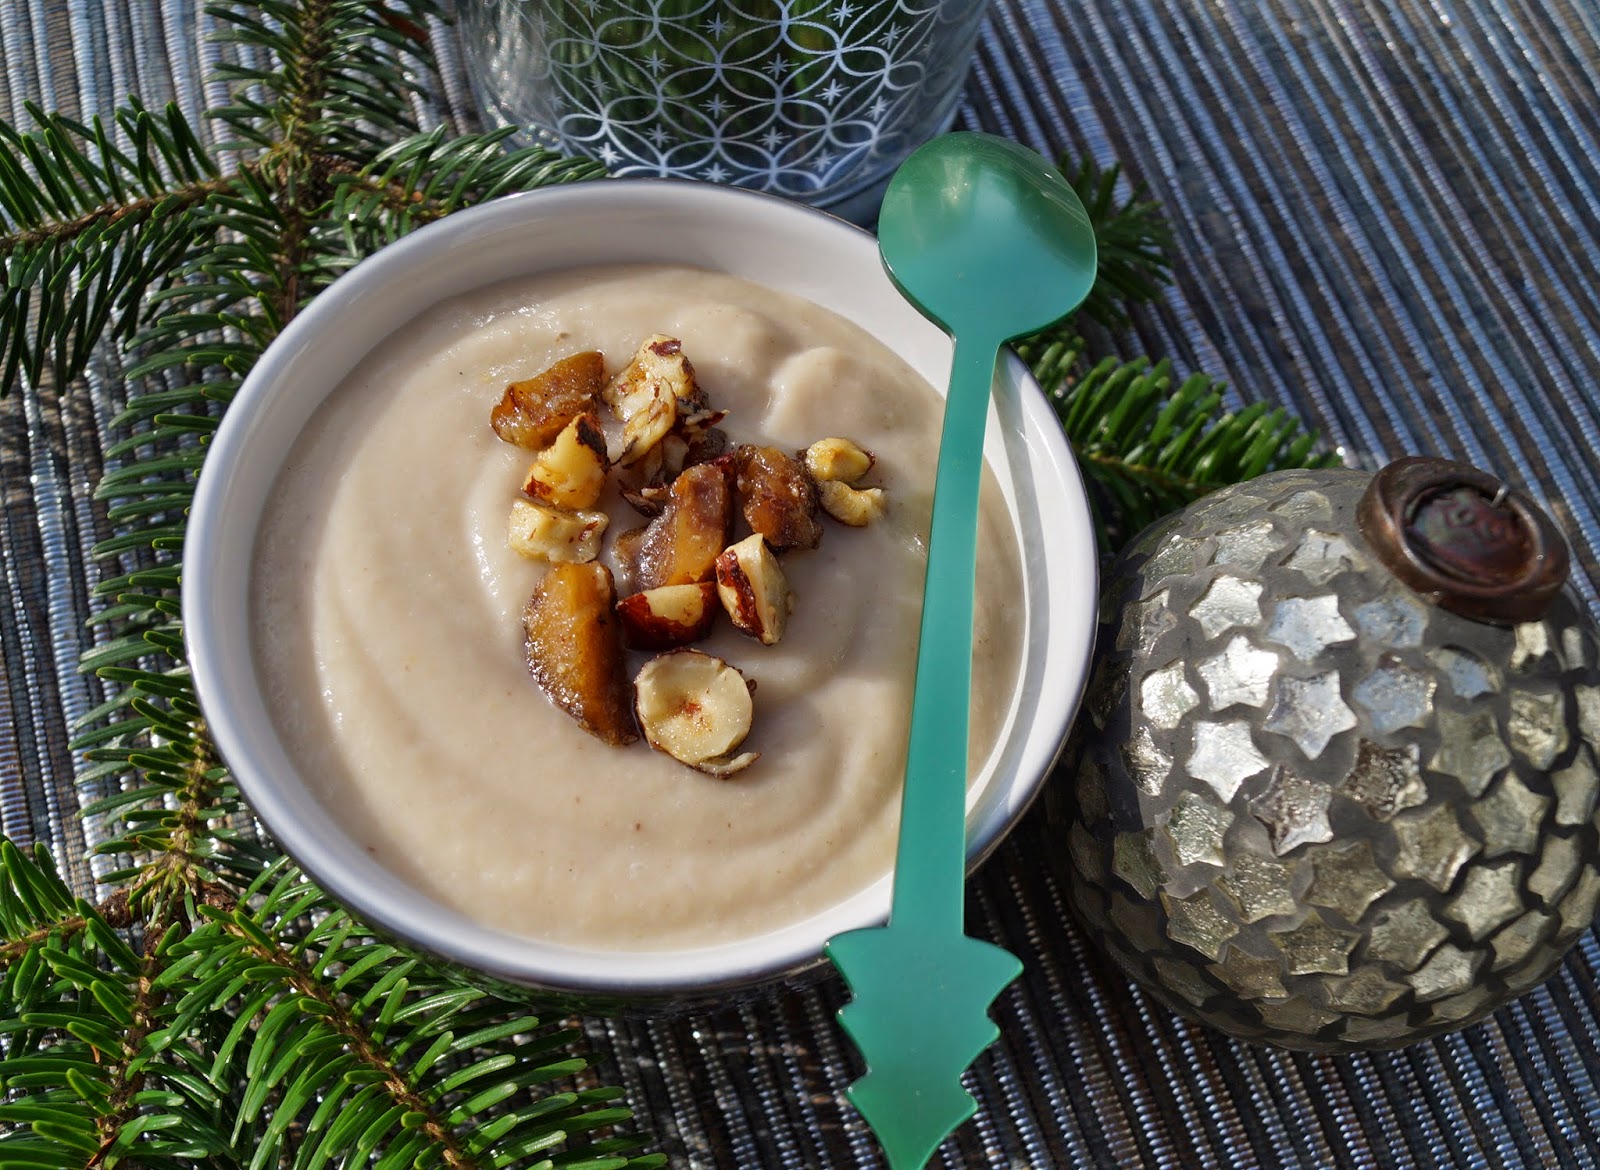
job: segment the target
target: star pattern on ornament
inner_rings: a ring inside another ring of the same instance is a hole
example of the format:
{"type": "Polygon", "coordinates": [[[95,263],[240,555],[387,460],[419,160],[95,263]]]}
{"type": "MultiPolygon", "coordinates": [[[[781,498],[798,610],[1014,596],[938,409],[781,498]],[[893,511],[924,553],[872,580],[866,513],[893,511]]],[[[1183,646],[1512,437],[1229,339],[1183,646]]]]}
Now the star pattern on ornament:
{"type": "Polygon", "coordinates": [[[1533,854],[1538,851],[1546,812],[1551,803],[1550,798],[1532,792],[1514,772],[1508,771],[1490,793],[1468,807],[1468,815],[1478,826],[1485,858],[1493,858],[1509,853],[1533,854]]]}
{"type": "Polygon", "coordinates": [[[1114,840],[1112,871],[1146,899],[1153,899],[1165,876],[1156,855],[1154,847],[1154,829],[1147,828],[1137,833],[1119,833],[1114,840]]]}
{"type": "Polygon", "coordinates": [[[1259,958],[1241,951],[1236,945],[1231,945],[1224,960],[1208,967],[1209,972],[1243,999],[1285,998],[1288,993],[1281,980],[1282,966],[1280,960],[1259,958]]]}
{"type": "Polygon", "coordinates": [[[726,31],[727,23],[719,12],[703,25],[704,31],[715,40],[720,40],[726,31]]]}
{"type": "Polygon", "coordinates": [[[1561,933],[1569,936],[1592,925],[1597,905],[1600,901],[1600,874],[1593,869],[1584,868],[1575,884],[1560,904],[1558,910],[1561,920],[1561,933]]]}
{"type": "Polygon", "coordinates": [[[1270,935],[1271,942],[1283,953],[1289,974],[1348,974],[1348,958],[1360,938],[1360,934],[1331,927],[1315,910],[1309,912],[1304,922],[1295,929],[1270,935]]]}
{"type": "Polygon", "coordinates": [[[1579,686],[1572,687],[1572,692],[1578,708],[1578,720],[1581,733],[1591,746],[1600,746],[1600,686],[1579,686]]]}
{"type": "Polygon", "coordinates": [[[1260,708],[1266,701],[1269,687],[1278,667],[1278,656],[1271,652],[1254,648],[1246,637],[1241,634],[1233,637],[1222,652],[1200,661],[1196,668],[1206,686],[1212,711],[1220,711],[1236,703],[1260,708]]]}
{"type": "Polygon", "coordinates": [[[788,68],[786,61],[780,57],[776,57],[762,70],[775,80],[781,78],[788,68]]]}
{"type": "Polygon", "coordinates": [[[1136,786],[1148,795],[1155,795],[1159,793],[1172,764],[1172,759],[1157,747],[1149,727],[1144,726],[1132,738],[1121,746],[1124,763],[1136,786]]]}
{"type": "Polygon", "coordinates": [[[833,79],[819,94],[821,99],[831,105],[845,92],[844,87],[840,85],[837,79],[833,79]]]}
{"type": "Polygon", "coordinates": [[[1401,1038],[1411,1031],[1411,1025],[1405,1014],[1396,1016],[1380,1017],[1368,1017],[1352,1016],[1347,1019],[1341,1033],[1343,1038],[1353,1044],[1364,1046],[1381,1045],[1401,1038]]]}
{"type": "Polygon", "coordinates": [[[1552,652],[1552,644],[1546,624],[1541,620],[1520,623],[1514,627],[1514,643],[1509,662],[1512,671],[1523,671],[1552,652]]]}
{"type": "Polygon", "coordinates": [[[868,110],[869,118],[875,121],[881,121],[887,112],[889,107],[887,100],[881,94],[873,102],[868,110]]]}
{"type": "Polygon", "coordinates": [[[1429,1024],[1446,1023],[1459,1026],[1465,1024],[1469,1018],[1480,1014],[1491,1006],[1490,1001],[1494,993],[1490,988],[1478,986],[1461,995],[1436,1002],[1429,1015],[1429,1024]]]}
{"type": "Polygon", "coordinates": [[[1595,665],[1597,644],[1595,638],[1583,626],[1573,625],[1564,628],[1561,633],[1562,655],[1568,669],[1589,669],[1595,665]]]}
{"type": "Polygon", "coordinates": [[[1074,821],[1068,833],[1068,850],[1075,866],[1086,882],[1098,882],[1103,871],[1104,846],[1079,822],[1074,821]]]}
{"type": "Polygon", "coordinates": [[[1553,906],[1571,885],[1578,871],[1583,847],[1578,839],[1573,837],[1551,836],[1545,840],[1540,855],[1540,863],[1528,881],[1528,889],[1539,897],[1546,906],[1553,906]]]}
{"type": "Polygon", "coordinates": [[[1494,935],[1491,944],[1494,954],[1493,970],[1499,971],[1521,962],[1552,933],[1557,921],[1555,916],[1534,910],[1530,910],[1494,935]]]}
{"type": "Polygon", "coordinates": [[[1223,801],[1230,801],[1244,780],[1266,768],[1268,761],[1254,746],[1249,724],[1242,720],[1228,723],[1197,723],[1193,729],[1194,749],[1185,764],[1188,772],[1211,787],[1223,801]]]}
{"type": "Polygon", "coordinates": [[[812,164],[813,168],[819,172],[825,171],[834,165],[837,157],[830,151],[824,150],[815,157],[812,164]]]}
{"type": "Polygon", "coordinates": [[[1194,539],[1178,534],[1169,534],[1140,569],[1147,583],[1162,582],[1175,577],[1188,577],[1194,572],[1200,543],[1194,539]]]}
{"type": "Polygon", "coordinates": [[[1433,949],[1448,936],[1448,931],[1434,916],[1426,900],[1417,898],[1401,904],[1387,907],[1376,913],[1368,927],[1365,955],[1369,961],[1392,962],[1407,970],[1415,970],[1433,949]]]}
{"type": "Polygon", "coordinates": [[[656,125],[649,131],[648,136],[652,143],[658,148],[664,146],[670,139],[669,133],[661,125],[656,125]]]}
{"type": "Polygon", "coordinates": [[[775,152],[786,142],[786,135],[775,128],[771,128],[762,136],[761,141],[764,147],[770,152],[775,152]]]}
{"type": "Polygon", "coordinates": [[[1140,705],[1143,717],[1155,726],[1167,730],[1177,729],[1185,715],[1199,705],[1199,697],[1184,677],[1184,666],[1181,661],[1146,675],[1140,684],[1140,705]]]}
{"type": "Polygon", "coordinates": [[[1517,861],[1509,859],[1494,865],[1476,864],[1470,868],[1463,879],[1461,892],[1446,907],[1445,916],[1462,924],[1475,942],[1521,912],[1522,906],[1518,884],[1521,867],[1517,861]]]}
{"type": "Polygon", "coordinates": [[[905,30],[902,26],[896,24],[890,26],[885,32],[883,38],[883,42],[886,47],[891,48],[903,37],[905,30]]]}
{"type": "Polygon", "coordinates": [[[711,182],[725,182],[730,176],[728,171],[719,163],[714,163],[703,172],[703,178],[711,182]]]}
{"type": "Polygon", "coordinates": [[[1481,796],[1492,780],[1511,760],[1510,751],[1499,735],[1493,713],[1484,709],[1466,715],[1441,705],[1434,714],[1439,734],[1439,746],[1428,763],[1432,771],[1457,777],[1472,797],[1481,796]]]}
{"type": "Polygon", "coordinates": [[[644,59],[645,65],[653,75],[659,75],[667,63],[658,50],[652,50],[644,59]]]}
{"type": "Polygon", "coordinates": [[[714,94],[706,103],[705,110],[713,119],[720,119],[725,112],[730,108],[728,102],[719,94],[714,94]]]}
{"type": "Polygon", "coordinates": [[[604,143],[597,152],[601,161],[610,166],[614,166],[621,161],[622,155],[609,143],[604,143]]]}
{"type": "Polygon", "coordinates": [[[1367,908],[1396,884],[1378,868],[1370,842],[1361,841],[1317,851],[1311,855],[1313,877],[1305,895],[1306,902],[1333,910],[1353,925],[1358,923],[1367,908]]]}
{"type": "Polygon", "coordinates": [[[1339,1018],[1336,1014],[1315,1006],[1303,997],[1295,996],[1282,1001],[1266,1000],[1257,1004],[1257,1010],[1262,1020],[1277,1031],[1309,1036],[1315,1034],[1339,1018]]]}
{"type": "Polygon", "coordinates": [[[1115,644],[1118,649],[1132,652],[1139,657],[1147,657],[1153,652],[1158,639],[1178,626],[1178,616],[1169,608],[1170,590],[1164,590],[1148,600],[1131,604],[1128,608],[1118,630],[1115,644]]]}
{"type": "Polygon", "coordinates": [[[1283,566],[1298,573],[1314,585],[1322,586],[1339,574],[1364,567],[1364,560],[1341,534],[1312,529],[1307,529],[1293,551],[1281,562],[1283,566]]]}
{"type": "Polygon", "coordinates": [[[1380,734],[1388,734],[1403,727],[1424,725],[1428,720],[1435,683],[1433,678],[1410,668],[1394,655],[1383,655],[1375,669],[1352,687],[1352,699],[1367,712],[1370,725],[1380,734]]]}
{"type": "Polygon", "coordinates": [[[1333,832],[1327,815],[1333,791],[1327,784],[1302,778],[1287,766],[1279,765],[1274,769],[1268,788],[1249,804],[1250,813],[1268,829],[1275,854],[1282,856],[1303,844],[1329,841],[1333,832]]]}
{"type": "Polygon", "coordinates": [[[1152,903],[1130,900],[1119,892],[1114,892],[1111,897],[1110,919],[1115,930],[1137,954],[1148,954],[1158,952],[1163,949],[1164,941],[1158,926],[1158,914],[1152,903]]]}
{"type": "Polygon", "coordinates": [[[1471,987],[1477,969],[1487,956],[1480,951],[1466,952],[1449,942],[1437,948],[1427,963],[1417,970],[1410,979],[1418,1001],[1425,1002],[1465,992],[1471,987]]]}
{"type": "Polygon", "coordinates": [[[1315,760],[1335,735],[1356,726],[1356,716],[1341,698],[1339,671],[1331,670],[1306,679],[1281,676],[1276,681],[1276,698],[1263,724],[1265,730],[1290,738],[1309,759],[1315,760]]]}
{"type": "Polygon", "coordinates": [[[1389,980],[1377,967],[1363,967],[1348,977],[1326,980],[1324,984],[1329,1005],[1341,1011],[1368,1016],[1380,1015],[1388,1010],[1399,998],[1410,990],[1408,985],[1389,980]]]}
{"type": "Polygon", "coordinates": [[[1426,811],[1398,816],[1391,822],[1398,849],[1391,870],[1397,877],[1409,877],[1424,881],[1441,891],[1448,889],[1460,869],[1479,849],[1479,845],[1463,832],[1453,809],[1447,804],[1440,804],[1426,811]]]}
{"type": "Polygon", "coordinates": [[[1242,919],[1249,924],[1272,916],[1292,914],[1297,908],[1293,887],[1296,865],[1241,852],[1231,859],[1229,873],[1217,882],[1240,906],[1242,919]]]}
{"type": "Polygon", "coordinates": [[[1269,553],[1276,549],[1280,543],[1271,520],[1261,519],[1250,523],[1223,530],[1215,536],[1212,563],[1219,566],[1225,565],[1241,572],[1251,573],[1258,570],[1269,553]]]}
{"type": "Polygon", "coordinates": [[[1432,651],[1429,656],[1455,695],[1463,699],[1470,699],[1499,689],[1495,670],[1475,653],[1458,647],[1446,646],[1432,651]]]}
{"type": "Polygon", "coordinates": [[[1206,981],[1203,975],[1188,963],[1157,956],[1153,963],[1160,982],[1196,1007],[1200,1006],[1217,993],[1217,989],[1206,981]]]}
{"type": "Polygon", "coordinates": [[[1421,602],[1408,594],[1390,593],[1379,597],[1357,608],[1354,616],[1358,627],[1373,643],[1401,648],[1412,648],[1420,645],[1429,615],[1421,602]]]}
{"type": "Polygon", "coordinates": [[[832,11],[832,18],[838,23],[843,24],[856,14],[857,9],[854,4],[847,2],[842,2],[832,11]]]}
{"type": "Polygon", "coordinates": [[[1304,488],[1272,506],[1271,511],[1275,514],[1294,521],[1304,521],[1314,519],[1331,519],[1331,505],[1326,496],[1319,492],[1304,488]]]}
{"type": "Polygon", "coordinates": [[[1237,932],[1237,926],[1218,909],[1208,889],[1202,888],[1191,896],[1181,899],[1163,893],[1160,898],[1168,916],[1167,934],[1174,941],[1193,948],[1213,960],[1220,958],[1222,945],[1237,932]]]}
{"type": "Polygon", "coordinates": [[[1555,820],[1559,825],[1581,825],[1593,816],[1600,793],[1600,782],[1590,749],[1586,746],[1580,745],[1570,766],[1553,774],[1552,779],[1557,801],[1555,820]]]}
{"type": "Polygon", "coordinates": [[[1097,728],[1104,729],[1125,698],[1129,680],[1129,664],[1107,656],[1101,659],[1092,676],[1084,702],[1086,710],[1097,728]]]}
{"type": "Polygon", "coordinates": [[[1169,839],[1173,854],[1181,865],[1203,863],[1220,866],[1224,863],[1223,840],[1231,819],[1226,809],[1196,793],[1188,793],[1178,800],[1161,829],[1169,839]]]}
{"type": "Polygon", "coordinates": [[[1190,609],[1190,616],[1199,623],[1206,636],[1211,638],[1234,626],[1249,626],[1257,623],[1261,616],[1259,601],[1264,588],[1260,583],[1244,581],[1232,576],[1224,575],[1216,578],[1190,609]]]}
{"type": "Polygon", "coordinates": [[[1187,514],[1193,527],[1200,529],[1212,529],[1221,527],[1249,517],[1265,506],[1265,501],[1249,493],[1246,487],[1237,485],[1213,492],[1187,514]]]}
{"type": "Polygon", "coordinates": [[[1329,646],[1353,640],[1356,633],[1339,613],[1337,598],[1331,594],[1307,598],[1288,598],[1277,602],[1264,635],[1267,639],[1286,648],[1300,661],[1311,662],[1329,646]]]}
{"type": "Polygon", "coordinates": [[[1570,739],[1564,709],[1564,695],[1557,691],[1535,691],[1519,689],[1510,694],[1510,715],[1507,726],[1507,737],[1513,750],[1524,758],[1539,772],[1546,771],[1567,748],[1570,739]]]}
{"type": "Polygon", "coordinates": [[[1418,766],[1418,748],[1414,745],[1391,749],[1385,749],[1364,738],[1358,743],[1355,763],[1339,786],[1339,791],[1361,806],[1368,815],[1377,820],[1388,821],[1398,812],[1425,803],[1427,791],[1418,766]]]}

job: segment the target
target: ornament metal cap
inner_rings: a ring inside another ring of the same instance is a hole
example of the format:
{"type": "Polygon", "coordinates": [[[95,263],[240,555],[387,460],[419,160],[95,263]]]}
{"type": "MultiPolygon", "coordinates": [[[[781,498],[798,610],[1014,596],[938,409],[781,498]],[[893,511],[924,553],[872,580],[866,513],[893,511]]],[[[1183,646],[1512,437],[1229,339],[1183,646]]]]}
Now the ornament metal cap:
{"type": "Polygon", "coordinates": [[[1561,533],[1545,513],[1525,495],[1475,467],[1438,458],[1413,456],[1393,461],[1377,473],[1357,508],[1359,531],[1385,566],[1399,579],[1439,607],[1476,620],[1505,625],[1541,619],[1569,576],[1571,554],[1561,533]]]}

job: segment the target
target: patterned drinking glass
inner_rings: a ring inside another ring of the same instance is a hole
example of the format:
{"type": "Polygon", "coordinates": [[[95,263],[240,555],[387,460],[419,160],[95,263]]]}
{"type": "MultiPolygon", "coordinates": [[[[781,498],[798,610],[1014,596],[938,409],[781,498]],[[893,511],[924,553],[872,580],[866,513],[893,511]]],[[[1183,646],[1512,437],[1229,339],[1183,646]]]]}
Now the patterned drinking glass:
{"type": "Polygon", "coordinates": [[[912,149],[952,124],[987,0],[459,0],[462,38],[476,99],[488,122],[519,127],[521,139],[600,159],[616,174],[698,178],[785,195],[863,222],[874,217],[889,174],[912,149]]]}

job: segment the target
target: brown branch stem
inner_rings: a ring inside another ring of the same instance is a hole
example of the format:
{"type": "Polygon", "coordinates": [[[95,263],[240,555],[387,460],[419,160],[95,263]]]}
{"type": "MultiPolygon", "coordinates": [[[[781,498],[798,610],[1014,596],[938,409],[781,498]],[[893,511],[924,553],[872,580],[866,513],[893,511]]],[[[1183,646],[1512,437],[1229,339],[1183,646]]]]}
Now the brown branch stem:
{"type": "Polygon", "coordinates": [[[108,1068],[107,1082],[113,1086],[105,1112],[96,1117],[96,1129],[102,1143],[85,1164],[85,1170],[91,1170],[100,1164],[111,1151],[123,1129],[139,1113],[135,1099],[146,1083],[143,1071],[130,1074],[129,1069],[154,1025],[156,1015],[165,999],[165,992],[154,987],[160,971],[159,947],[169,925],[160,915],[146,925],[144,954],[134,996],[132,1016],[119,1058],[108,1068]]]}
{"type": "Polygon", "coordinates": [[[1174,475],[1146,465],[1131,463],[1119,457],[1099,452],[1082,450],[1074,444],[1074,451],[1079,459],[1148,483],[1152,483],[1168,489],[1186,492],[1197,498],[1222,485],[1218,483],[1207,483],[1174,475]]]}
{"type": "Polygon", "coordinates": [[[319,1004],[324,1010],[320,1017],[341,1036],[350,1050],[360,1061],[384,1074],[383,1085],[393,1103],[407,1111],[422,1114],[427,1118],[418,1128],[442,1149],[446,1165],[455,1170],[475,1170],[476,1164],[445,1123],[435,1114],[432,1104],[412,1087],[401,1070],[392,1062],[358,1019],[351,1015],[343,1003],[318,981],[309,968],[295,960],[286,949],[261,947],[253,935],[241,929],[230,919],[222,919],[223,928],[242,942],[251,954],[281,970],[287,984],[296,994],[319,1004]]]}
{"type": "Polygon", "coordinates": [[[91,209],[72,219],[49,223],[38,227],[0,236],[0,259],[20,249],[37,246],[76,236],[101,223],[114,224],[127,219],[146,219],[158,206],[171,202],[168,212],[186,209],[231,186],[234,180],[231,176],[186,184],[154,196],[146,196],[126,202],[107,203],[91,209]]]}
{"type": "MultiPolygon", "coordinates": [[[[0,946],[0,969],[7,967],[30,949],[54,936],[65,939],[82,932],[88,926],[89,918],[84,915],[73,915],[23,935],[0,946]]],[[[115,929],[127,928],[133,921],[127,892],[118,890],[93,908],[93,913],[115,929]]]]}

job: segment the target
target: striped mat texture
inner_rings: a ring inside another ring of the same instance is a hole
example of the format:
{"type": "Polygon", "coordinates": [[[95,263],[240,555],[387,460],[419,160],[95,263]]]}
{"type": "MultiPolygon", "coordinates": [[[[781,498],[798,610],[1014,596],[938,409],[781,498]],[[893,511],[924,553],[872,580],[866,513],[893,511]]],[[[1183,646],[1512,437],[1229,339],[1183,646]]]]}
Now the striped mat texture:
{"type": "MultiPolygon", "coordinates": [[[[1162,202],[1176,227],[1176,289],[1111,348],[1156,354],[1227,377],[1238,399],[1292,405],[1355,465],[1373,467],[1406,452],[1454,455],[1528,485],[1571,535],[1584,599],[1594,606],[1600,502],[1600,7],[1592,0],[996,0],[969,89],[964,122],[1035,145],[1119,161],[1162,202]]],[[[1018,952],[1027,972],[995,1008],[1003,1038],[969,1075],[981,1112],[940,1150],[936,1168],[1595,1167],[1600,1161],[1600,944],[1588,934],[1553,980],[1466,1032],[1392,1054],[1334,1059],[1244,1047],[1174,1018],[1101,964],[1067,914],[1036,821],[1029,822],[969,887],[972,928],[1018,952]]],[[[99,697],[76,671],[91,578],[85,551],[105,530],[90,493],[101,471],[101,435],[123,396],[117,357],[107,352],[69,393],[13,394],[0,405],[0,827],[16,841],[46,840],[82,889],[94,883],[84,852],[96,829],[78,822],[67,726],[99,697]]],[[[591,1043],[677,1167],[733,1169],[882,1166],[871,1137],[841,1098],[855,1067],[832,1020],[841,994],[830,986],[735,1011],[663,1022],[588,1022],[591,1043]]],[[[222,95],[206,78],[216,55],[200,0],[0,0],[0,113],[21,120],[24,100],[85,116],[134,91],[152,105],[173,97],[192,115],[222,95]]],[[[425,124],[471,118],[451,32],[438,27],[443,83],[416,111],[425,124]]]]}

